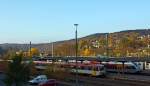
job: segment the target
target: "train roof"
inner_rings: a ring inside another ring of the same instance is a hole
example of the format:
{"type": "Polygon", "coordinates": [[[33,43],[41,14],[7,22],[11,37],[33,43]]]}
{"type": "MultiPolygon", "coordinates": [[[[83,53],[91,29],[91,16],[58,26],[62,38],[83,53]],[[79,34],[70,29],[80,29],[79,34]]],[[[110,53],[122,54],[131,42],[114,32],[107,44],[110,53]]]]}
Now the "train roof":
{"type": "MultiPolygon", "coordinates": [[[[105,66],[102,64],[97,64],[85,63],[78,63],[77,65],[80,66],[105,66]]],[[[75,66],[76,66],[76,64],[75,63],[72,63],[68,65],[75,66]]]]}
{"type": "MultiPolygon", "coordinates": [[[[109,64],[112,65],[110,64],[114,65],[112,64],[116,65],[114,64],[119,65],[124,64],[121,62],[102,62],[102,64],[109,64]]],[[[125,62],[124,65],[134,65],[134,63],[132,62],[125,62]]]]}

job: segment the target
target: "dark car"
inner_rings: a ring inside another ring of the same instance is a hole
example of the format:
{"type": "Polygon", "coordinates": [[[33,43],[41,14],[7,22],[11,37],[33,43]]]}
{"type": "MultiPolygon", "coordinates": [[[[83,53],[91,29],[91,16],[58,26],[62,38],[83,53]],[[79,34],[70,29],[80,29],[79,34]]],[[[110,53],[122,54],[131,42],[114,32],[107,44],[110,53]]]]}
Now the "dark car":
{"type": "Polygon", "coordinates": [[[38,86],[56,86],[56,84],[57,84],[55,79],[50,79],[45,82],[39,84],[38,86]]]}

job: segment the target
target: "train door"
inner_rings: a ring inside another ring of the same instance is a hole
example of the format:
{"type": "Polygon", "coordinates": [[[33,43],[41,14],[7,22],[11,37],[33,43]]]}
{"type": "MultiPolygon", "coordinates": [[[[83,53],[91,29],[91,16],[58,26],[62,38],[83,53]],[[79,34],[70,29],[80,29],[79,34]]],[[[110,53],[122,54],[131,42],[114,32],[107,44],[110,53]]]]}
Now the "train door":
{"type": "Polygon", "coordinates": [[[93,66],[92,69],[92,76],[96,76],[96,72],[98,68],[96,67],[98,66],[93,66]]]}
{"type": "Polygon", "coordinates": [[[114,65],[114,70],[116,70],[116,72],[121,73],[119,72],[123,72],[123,68],[122,64],[116,64],[118,65],[114,65]]]}
{"type": "Polygon", "coordinates": [[[150,62],[145,62],[145,69],[150,69],[150,62]]]}

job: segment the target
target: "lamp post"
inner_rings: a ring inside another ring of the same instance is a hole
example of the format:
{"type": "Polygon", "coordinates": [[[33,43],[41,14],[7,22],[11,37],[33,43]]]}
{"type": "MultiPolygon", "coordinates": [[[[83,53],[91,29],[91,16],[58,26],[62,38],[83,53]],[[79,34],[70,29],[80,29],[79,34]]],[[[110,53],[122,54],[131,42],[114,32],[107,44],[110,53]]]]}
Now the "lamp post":
{"type": "Polygon", "coordinates": [[[78,81],[78,77],[77,64],[78,66],[77,62],[78,50],[78,41],[77,37],[78,33],[77,35],[77,30],[78,24],[74,24],[75,28],[75,45],[76,53],[75,51],[76,64],[76,86],[79,86],[78,81]]]}

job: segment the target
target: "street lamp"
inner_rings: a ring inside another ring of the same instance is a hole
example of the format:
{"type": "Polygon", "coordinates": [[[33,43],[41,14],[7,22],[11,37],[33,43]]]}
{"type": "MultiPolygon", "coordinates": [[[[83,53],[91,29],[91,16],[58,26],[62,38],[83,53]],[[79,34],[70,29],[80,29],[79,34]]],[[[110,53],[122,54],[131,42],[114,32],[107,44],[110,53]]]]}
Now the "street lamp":
{"type": "Polygon", "coordinates": [[[78,50],[78,41],[77,37],[78,33],[77,35],[77,30],[78,24],[74,24],[75,28],[75,39],[76,45],[75,43],[76,47],[75,46],[76,51],[75,55],[76,61],[76,86],[80,86],[78,84],[78,75],[77,66],[77,62],[78,50]]]}

